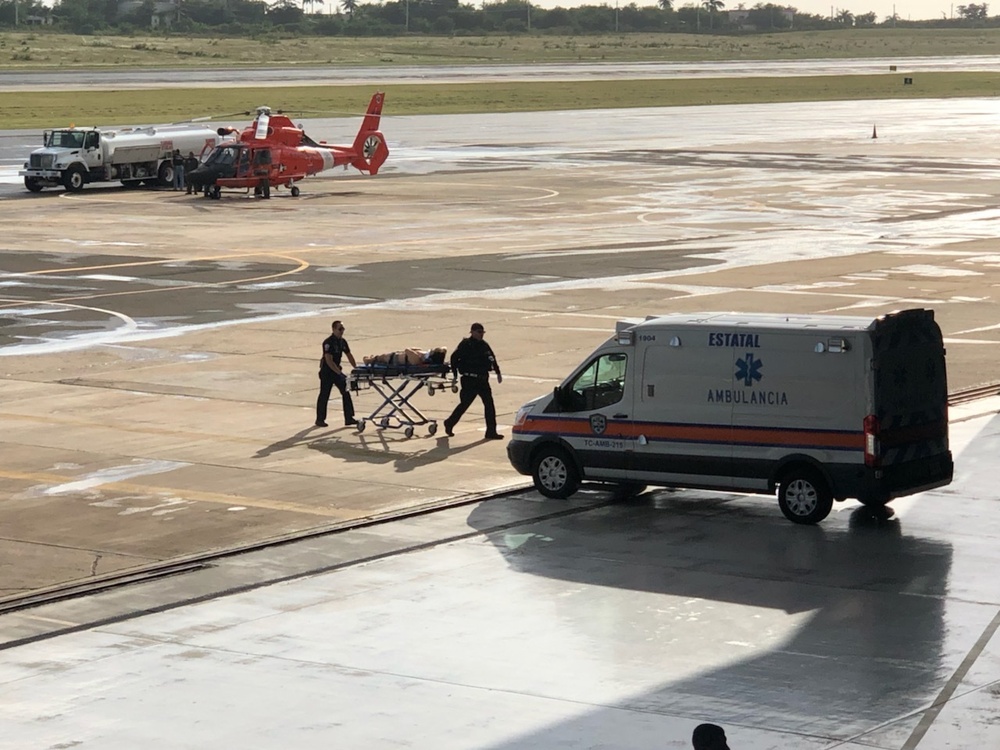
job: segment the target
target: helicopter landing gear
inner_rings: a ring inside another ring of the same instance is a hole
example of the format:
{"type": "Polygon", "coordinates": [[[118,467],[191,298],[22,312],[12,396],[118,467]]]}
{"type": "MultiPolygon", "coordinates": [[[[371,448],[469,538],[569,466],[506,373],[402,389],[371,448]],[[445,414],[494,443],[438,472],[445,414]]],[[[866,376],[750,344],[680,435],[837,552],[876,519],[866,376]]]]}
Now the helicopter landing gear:
{"type": "Polygon", "coordinates": [[[297,185],[292,185],[290,188],[290,192],[292,197],[298,197],[300,194],[300,189],[297,185]]]}

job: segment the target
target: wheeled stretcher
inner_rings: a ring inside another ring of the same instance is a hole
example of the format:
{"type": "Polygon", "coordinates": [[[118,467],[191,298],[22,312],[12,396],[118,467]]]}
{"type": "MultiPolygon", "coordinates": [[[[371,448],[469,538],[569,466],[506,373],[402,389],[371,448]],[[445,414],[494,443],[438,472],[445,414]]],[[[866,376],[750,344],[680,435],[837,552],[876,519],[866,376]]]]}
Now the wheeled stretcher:
{"type": "Polygon", "coordinates": [[[380,429],[403,429],[407,438],[412,437],[417,426],[428,425],[428,434],[432,436],[437,433],[438,421],[427,417],[409,400],[420,390],[426,388],[429,395],[433,396],[435,392],[449,388],[455,393],[459,389],[453,378],[449,379],[450,369],[448,364],[380,364],[372,363],[354,368],[350,374],[349,387],[354,393],[373,388],[384,400],[368,417],[358,419],[357,430],[362,433],[370,421],[380,429]]]}

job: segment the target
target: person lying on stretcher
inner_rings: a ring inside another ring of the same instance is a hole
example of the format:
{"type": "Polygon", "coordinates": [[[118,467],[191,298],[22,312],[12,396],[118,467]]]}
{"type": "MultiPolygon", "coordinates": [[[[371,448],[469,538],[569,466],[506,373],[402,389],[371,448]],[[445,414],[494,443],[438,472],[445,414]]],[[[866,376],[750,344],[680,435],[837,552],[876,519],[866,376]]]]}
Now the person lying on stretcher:
{"type": "Polygon", "coordinates": [[[405,350],[363,357],[364,365],[380,365],[399,366],[404,365],[408,366],[434,364],[439,365],[444,364],[446,360],[446,348],[436,348],[427,350],[411,348],[405,350]]]}

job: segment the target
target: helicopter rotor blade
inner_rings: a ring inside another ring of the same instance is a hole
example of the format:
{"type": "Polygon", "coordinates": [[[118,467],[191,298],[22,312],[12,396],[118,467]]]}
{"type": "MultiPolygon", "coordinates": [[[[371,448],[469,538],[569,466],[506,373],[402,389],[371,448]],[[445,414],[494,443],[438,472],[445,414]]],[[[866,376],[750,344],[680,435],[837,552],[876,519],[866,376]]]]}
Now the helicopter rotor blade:
{"type": "Polygon", "coordinates": [[[196,117],[170,123],[170,124],[175,125],[211,121],[225,120],[232,117],[241,116],[248,116],[254,113],[248,110],[234,112],[214,114],[196,117]]]}

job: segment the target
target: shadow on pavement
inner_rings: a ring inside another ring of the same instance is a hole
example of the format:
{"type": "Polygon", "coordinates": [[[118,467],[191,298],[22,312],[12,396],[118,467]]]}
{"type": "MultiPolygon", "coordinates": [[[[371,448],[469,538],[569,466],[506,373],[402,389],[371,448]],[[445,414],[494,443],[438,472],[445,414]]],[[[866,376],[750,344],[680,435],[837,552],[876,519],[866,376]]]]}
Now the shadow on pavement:
{"type": "MultiPolygon", "coordinates": [[[[600,706],[577,721],[550,726],[516,747],[552,747],[587,734],[586,727],[603,718],[612,723],[621,709],[679,717],[745,727],[755,726],[792,735],[845,739],[927,706],[939,688],[944,634],[944,607],[953,550],[949,544],[905,534],[899,521],[874,519],[865,508],[830,518],[823,526],[803,527],[786,522],[773,502],[708,492],[656,490],[630,500],[563,517],[528,523],[514,531],[489,533],[490,540],[512,569],[524,574],[572,582],[566,597],[594,597],[593,617],[581,616],[587,603],[559,602],[569,610],[566,627],[580,628],[582,638],[610,643],[649,643],[649,659],[666,659],[663,673],[696,674],[629,697],[616,706],[600,706]],[[690,645],[689,669],[676,669],[678,645],[665,612],[676,610],[679,617],[697,601],[699,635],[690,645]],[[653,610],[609,612],[598,604],[605,586],[665,595],[653,610]],[[763,608],[800,616],[801,624],[768,615],[761,622],[778,620],[794,630],[788,641],[768,634],[766,624],[755,628],[754,619],[763,608]],[[738,641],[751,656],[717,668],[738,641]],[[715,604],[741,604],[745,611],[715,604]]],[[[496,528],[497,516],[487,503],[476,508],[467,520],[472,528],[496,528]]]]}

